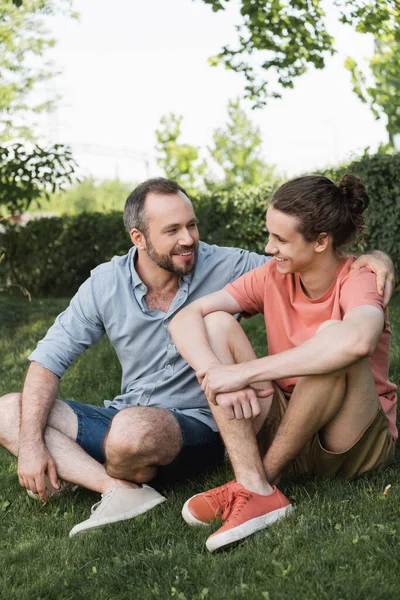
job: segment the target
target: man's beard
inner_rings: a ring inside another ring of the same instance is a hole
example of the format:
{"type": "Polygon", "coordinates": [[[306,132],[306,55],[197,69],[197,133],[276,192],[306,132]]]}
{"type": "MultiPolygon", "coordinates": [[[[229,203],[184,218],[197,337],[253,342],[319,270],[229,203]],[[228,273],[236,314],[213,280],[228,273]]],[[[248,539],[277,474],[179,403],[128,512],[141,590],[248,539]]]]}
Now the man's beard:
{"type": "Polygon", "coordinates": [[[158,253],[147,235],[146,240],[146,244],[147,254],[152,261],[158,266],[169,272],[177,274],[181,276],[187,275],[193,271],[195,264],[195,253],[197,249],[197,243],[193,243],[192,247],[176,247],[172,255],[158,253]],[[181,252],[190,251],[191,249],[194,253],[193,260],[185,264],[185,263],[180,267],[175,264],[172,258],[173,254],[178,254],[181,252]]]}

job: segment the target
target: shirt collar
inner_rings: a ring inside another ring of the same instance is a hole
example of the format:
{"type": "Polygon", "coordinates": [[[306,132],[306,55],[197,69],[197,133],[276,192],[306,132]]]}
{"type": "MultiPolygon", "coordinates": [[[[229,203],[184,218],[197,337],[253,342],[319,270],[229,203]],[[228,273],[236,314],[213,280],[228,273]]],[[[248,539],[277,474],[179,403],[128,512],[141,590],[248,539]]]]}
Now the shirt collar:
{"type": "MultiPolygon", "coordinates": [[[[128,255],[129,267],[132,280],[132,287],[134,288],[140,285],[144,285],[138,274],[135,268],[135,259],[137,251],[136,246],[133,246],[129,251],[128,255]]],[[[180,278],[179,285],[181,288],[184,284],[189,285],[193,277],[194,271],[180,278]]],[[[198,250],[197,252],[196,261],[198,260],[198,250]]]]}

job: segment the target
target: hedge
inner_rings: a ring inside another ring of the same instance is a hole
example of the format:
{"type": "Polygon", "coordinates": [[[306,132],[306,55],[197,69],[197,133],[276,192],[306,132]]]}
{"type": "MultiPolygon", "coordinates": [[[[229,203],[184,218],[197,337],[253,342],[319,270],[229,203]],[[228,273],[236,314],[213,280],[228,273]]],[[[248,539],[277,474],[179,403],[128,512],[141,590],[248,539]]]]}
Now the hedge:
{"type": "MultiPolygon", "coordinates": [[[[110,259],[114,254],[125,254],[132,244],[123,227],[122,216],[119,212],[107,213],[85,213],[75,216],[47,218],[29,222],[25,227],[15,226],[6,233],[0,234],[0,248],[3,247],[9,260],[0,262],[0,276],[4,283],[14,278],[33,295],[44,296],[71,296],[88,276],[91,268],[110,259]]],[[[205,242],[242,247],[263,253],[266,240],[265,212],[273,190],[267,184],[258,188],[238,188],[232,192],[221,190],[212,192],[194,200],[195,211],[199,219],[201,237],[205,242]]],[[[363,248],[377,248],[388,253],[394,262],[397,275],[400,275],[400,154],[390,155],[365,156],[349,165],[330,170],[325,173],[337,181],[346,171],[359,175],[367,188],[371,201],[366,217],[368,229],[363,248]]]]}

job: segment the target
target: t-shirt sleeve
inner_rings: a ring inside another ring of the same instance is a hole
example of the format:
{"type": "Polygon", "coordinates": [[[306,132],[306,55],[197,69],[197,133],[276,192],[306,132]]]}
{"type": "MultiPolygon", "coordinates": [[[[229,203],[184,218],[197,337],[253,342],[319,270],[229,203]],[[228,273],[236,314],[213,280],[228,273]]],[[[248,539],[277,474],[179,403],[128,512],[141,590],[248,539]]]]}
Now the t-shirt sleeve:
{"type": "Polygon", "coordinates": [[[105,333],[104,327],[95,299],[93,288],[93,278],[89,278],[79,289],[67,309],[58,316],[55,322],[48,331],[44,339],[40,341],[28,360],[37,362],[61,378],[66,370],[83,351],[97,343],[105,333]]]}
{"type": "Polygon", "coordinates": [[[232,252],[232,258],[230,278],[231,282],[235,281],[244,274],[252,270],[265,264],[271,260],[271,256],[262,255],[242,249],[234,248],[232,252]]]}
{"type": "Polygon", "coordinates": [[[242,309],[243,316],[252,316],[259,313],[263,313],[264,305],[264,293],[267,270],[267,265],[263,265],[245,274],[235,281],[225,286],[224,290],[228,292],[238,302],[242,309]]]}
{"type": "Polygon", "coordinates": [[[340,294],[340,303],[343,314],[345,314],[355,307],[365,305],[375,306],[384,312],[383,307],[382,297],[377,293],[376,275],[364,267],[360,270],[353,272],[347,276],[341,287],[340,294]]]}

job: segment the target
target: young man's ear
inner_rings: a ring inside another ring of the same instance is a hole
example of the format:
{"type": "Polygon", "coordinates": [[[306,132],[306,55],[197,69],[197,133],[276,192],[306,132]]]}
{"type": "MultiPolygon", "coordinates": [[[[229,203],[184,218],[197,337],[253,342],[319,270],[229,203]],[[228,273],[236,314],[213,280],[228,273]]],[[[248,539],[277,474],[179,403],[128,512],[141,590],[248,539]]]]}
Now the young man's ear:
{"type": "Polygon", "coordinates": [[[315,251],[317,252],[321,252],[325,251],[329,244],[330,238],[330,236],[325,232],[319,234],[317,239],[315,243],[315,251]]]}
{"type": "Polygon", "coordinates": [[[130,232],[131,242],[135,245],[138,250],[144,249],[145,247],[145,239],[143,233],[139,230],[135,228],[133,228],[130,232]]]}

